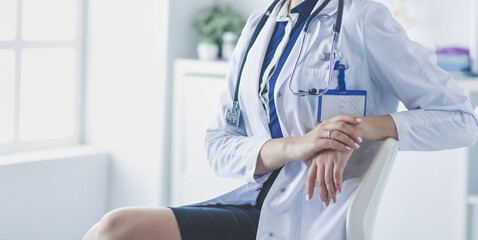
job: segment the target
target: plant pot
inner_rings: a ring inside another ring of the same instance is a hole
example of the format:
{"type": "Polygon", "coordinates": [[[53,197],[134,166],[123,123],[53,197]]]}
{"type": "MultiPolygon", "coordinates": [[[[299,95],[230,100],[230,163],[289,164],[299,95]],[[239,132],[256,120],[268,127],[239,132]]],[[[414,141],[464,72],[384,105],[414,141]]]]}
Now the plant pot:
{"type": "Polygon", "coordinates": [[[209,61],[216,60],[218,56],[219,52],[219,48],[217,44],[208,42],[200,42],[197,47],[198,55],[198,56],[200,60],[209,61]]]}
{"type": "Polygon", "coordinates": [[[226,60],[230,60],[231,59],[237,42],[237,38],[238,38],[237,34],[233,32],[225,32],[222,37],[223,42],[222,47],[222,58],[226,60]]]}

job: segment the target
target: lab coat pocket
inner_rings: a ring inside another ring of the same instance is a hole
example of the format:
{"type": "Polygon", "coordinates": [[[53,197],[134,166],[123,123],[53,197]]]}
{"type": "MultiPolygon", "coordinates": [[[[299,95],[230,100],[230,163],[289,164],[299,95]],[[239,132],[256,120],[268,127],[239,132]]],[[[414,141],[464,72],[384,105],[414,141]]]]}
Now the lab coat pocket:
{"type": "Polygon", "coordinates": [[[300,89],[303,90],[308,90],[314,88],[318,90],[318,89],[322,89],[326,87],[326,78],[328,73],[328,69],[312,68],[303,68],[300,75],[300,79],[293,79],[293,81],[297,81],[296,84],[292,83],[292,88],[296,90],[300,89]]]}

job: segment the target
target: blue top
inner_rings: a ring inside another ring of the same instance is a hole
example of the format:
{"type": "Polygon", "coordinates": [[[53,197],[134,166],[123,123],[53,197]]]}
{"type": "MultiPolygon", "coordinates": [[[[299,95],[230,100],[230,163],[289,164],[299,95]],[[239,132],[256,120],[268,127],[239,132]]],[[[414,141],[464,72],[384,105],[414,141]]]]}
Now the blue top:
{"type": "MultiPolygon", "coordinates": [[[[275,71],[269,81],[269,89],[268,93],[270,110],[270,119],[269,126],[272,138],[279,138],[283,137],[277,115],[274,98],[274,90],[277,79],[280,74],[284,64],[288,57],[304,26],[307,19],[310,15],[318,0],[306,0],[291,10],[291,13],[300,13],[296,23],[293,28],[288,42],[281,56],[275,71]]],[[[285,34],[285,29],[288,22],[285,21],[281,22],[277,22],[276,26],[267,50],[263,63],[260,78],[260,84],[262,81],[262,77],[267,67],[271,62],[277,49],[277,48],[285,34]]]]}

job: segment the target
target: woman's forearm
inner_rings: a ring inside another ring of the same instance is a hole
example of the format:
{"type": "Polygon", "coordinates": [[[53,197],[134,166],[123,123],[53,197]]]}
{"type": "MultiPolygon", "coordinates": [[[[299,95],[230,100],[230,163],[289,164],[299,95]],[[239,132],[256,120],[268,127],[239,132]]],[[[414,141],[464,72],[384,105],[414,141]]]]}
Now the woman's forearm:
{"type": "Polygon", "coordinates": [[[381,115],[379,116],[373,116],[363,117],[363,122],[359,125],[356,126],[357,130],[359,134],[364,140],[373,141],[382,141],[386,139],[391,137],[397,139],[398,139],[398,136],[395,123],[393,119],[390,115],[381,115]]]}
{"type": "Polygon", "coordinates": [[[279,168],[288,162],[294,160],[303,161],[312,158],[319,152],[325,149],[333,149],[341,151],[350,151],[354,149],[358,149],[361,139],[357,129],[352,126],[361,125],[361,119],[348,115],[340,115],[322,122],[312,130],[303,136],[272,139],[265,143],[260,151],[256,165],[255,175],[258,176],[279,168]]]}
{"type": "Polygon", "coordinates": [[[262,148],[259,154],[256,165],[255,175],[258,176],[274,170],[279,168],[287,163],[291,159],[288,152],[288,147],[293,138],[278,138],[276,139],[272,139],[266,142],[262,148]]]}

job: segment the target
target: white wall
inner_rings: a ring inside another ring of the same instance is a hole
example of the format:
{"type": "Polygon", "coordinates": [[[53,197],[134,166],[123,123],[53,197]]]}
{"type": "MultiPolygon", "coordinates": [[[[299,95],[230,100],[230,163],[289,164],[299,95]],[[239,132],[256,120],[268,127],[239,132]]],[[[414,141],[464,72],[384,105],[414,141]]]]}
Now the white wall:
{"type": "Polygon", "coordinates": [[[233,6],[243,13],[243,15],[247,18],[253,11],[260,10],[265,10],[272,2],[272,0],[259,0],[261,1],[253,0],[249,0],[237,1],[229,0],[228,2],[233,6]]]}
{"type": "Polygon", "coordinates": [[[151,0],[90,0],[89,11],[87,67],[86,108],[86,142],[110,150],[112,154],[110,198],[110,209],[131,205],[154,206],[165,204],[167,197],[161,194],[166,183],[162,178],[161,171],[166,171],[162,166],[162,154],[164,115],[163,116],[165,89],[165,57],[166,41],[164,33],[166,24],[166,2],[151,0]]]}
{"type": "Polygon", "coordinates": [[[400,240],[404,239],[411,240],[432,239],[437,240],[464,239],[465,228],[466,188],[467,153],[465,148],[435,152],[399,152],[381,203],[376,221],[376,228],[374,232],[374,239],[400,240]]]}
{"type": "Polygon", "coordinates": [[[35,239],[68,240],[81,239],[91,226],[99,220],[105,213],[107,209],[107,187],[108,165],[109,155],[100,151],[93,151],[84,148],[66,149],[62,151],[55,151],[49,150],[42,153],[24,154],[13,156],[0,156],[0,240],[30,240],[35,239]]]}
{"type": "MultiPolygon", "coordinates": [[[[184,0],[166,1],[143,0],[139,1],[127,0],[96,0],[89,3],[89,10],[87,67],[86,143],[110,149],[113,153],[111,183],[111,198],[110,209],[133,205],[167,205],[169,201],[169,188],[170,178],[169,171],[171,124],[169,117],[171,113],[172,69],[175,58],[196,58],[196,45],[199,37],[191,27],[192,18],[197,9],[213,3],[213,0],[195,1],[184,0]]],[[[244,12],[245,18],[252,10],[268,5],[267,1],[260,3],[250,0],[240,2],[228,0],[244,12]]]]}
{"type": "MultiPolygon", "coordinates": [[[[200,38],[196,31],[193,29],[192,24],[193,19],[198,10],[213,4],[216,0],[203,0],[199,1],[183,0],[168,1],[167,12],[168,10],[168,23],[166,35],[167,37],[167,63],[166,72],[167,78],[165,96],[165,119],[163,155],[163,159],[167,160],[171,159],[171,137],[172,123],[171,121],[172,109],[171,110],[173,86],[172,88],[174,61],[179,58],[197,58],[196,46],[200,38]]],[[[252,11],[267,7],[270,1],[262,1],[246,0],[242,1],[224,0],[222,1],[229,3],[242,12],[245,19],[252,11]]],[[[170,179],[170,173],[164,172],[163,179],[170,179]]],[[[170,165],[166,160],[164,167],[170,169],[170,165]]],[[[168,195],[171,193],[168,187],[164,193],[168,195]]]]}
{"type": "Polygon", "coordinates": [[[407,29],[410,38],[419,42],[430,48],[452,46],[468,47],[470,42],[471,16],[470,5],[472,0],[458,0],[454,1],[440,0],[379,0],[393,9],[397,9],[403,13],[399,19],[403,26],[407,29]]]}
{"type": "MultiPolygon", "coordinates": [[[[165,85],[164,98],[165,107],[164,112],[165,117],[163,137],[164,140],[163,145],[164,152],[162,154],[165,169],[171,169],[172,143],[172,110],[173,74],[174,60],[180,58],[196,58],[196,45],[199,40],[199,36],[192,28],[192,21],[194,13],[200,8],[207,4],[211,4],[213,0],[190,1],[188,0],[172,0],[168,1],[167,10],[168,14],[167,21],[167,27],[165,33],[167,45],[166,56],[166,67],[165,71],[167,80],[165,85]]],[[[169,184],[162,193],[168,196],[167,204],[169,204],[171,190],[169,184]]],[[[171,177],[170,172],[164,172],[163,180],[166,179],[170,181],[171,177]]]]}

